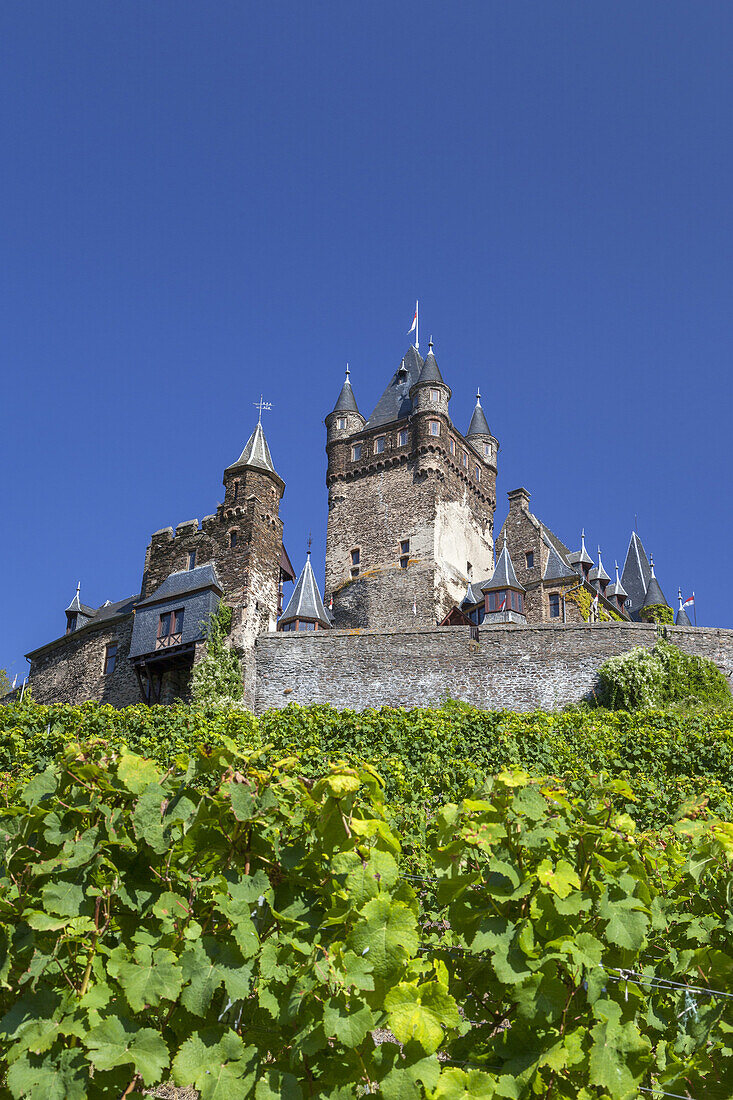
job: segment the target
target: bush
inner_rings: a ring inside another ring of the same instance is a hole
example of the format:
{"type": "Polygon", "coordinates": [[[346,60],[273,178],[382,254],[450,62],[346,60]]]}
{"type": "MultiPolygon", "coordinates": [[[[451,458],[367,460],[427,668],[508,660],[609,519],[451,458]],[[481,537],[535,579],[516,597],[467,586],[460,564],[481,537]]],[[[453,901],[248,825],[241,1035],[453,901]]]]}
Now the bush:
{"type": "Polygon", "coordinates": [[[206,626],[207,651],[205,656],[194,668],[191,681],[191,695],[193,703],[202,705],[241,700],[243,695],[243,684],[240,663],[236,653],[228,647],[226,639],[231,629],[232,609],[222,602],[219,606],[217,614],[211,616],[206,626]]]}
{"type": "Polygon", "coordinates": [[[730,689],[724,675],[711,660],[686,654],[663,638],[659,638],[654,648],[636,647],[625,653],[611,658],[602,665],[599,672],[602,687],[601,702],[611,709],[635,710],[639,708],[681,705],[725,709],[730,707],[732,702],[730,689]]]}

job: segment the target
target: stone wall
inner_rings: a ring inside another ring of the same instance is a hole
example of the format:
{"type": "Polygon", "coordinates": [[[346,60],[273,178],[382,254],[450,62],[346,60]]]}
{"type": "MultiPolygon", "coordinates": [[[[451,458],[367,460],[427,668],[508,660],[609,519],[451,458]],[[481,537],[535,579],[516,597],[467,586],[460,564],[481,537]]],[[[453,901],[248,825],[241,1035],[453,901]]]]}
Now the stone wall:
{"type": "MultiPolygon", "coordinates": [[[[582,700],[597,687],[597,669],[607,658],[638,645],[653,646],[657,637],[655,626],[623,622],[578,625],[495,626],[479,630],[479,642],[472,641],[467,627],[453,627],[412,630],[270,634],[259,637],[256,647],[257,687],[255,708],[258,713],[294,702],[301,704],[330,703],[341,708],[438,706],[447,696],[465,701],[485,709],[506,708],[515,710],[552,709],[582,700]]],[[[668,637],[686,652],[713,659],[728,677],[733,677],[733,630],[668,628],[668,637]]]]}
{"type": "Polygon", "coordinates": [[[97,627],[89,626],[64,637],[50,646],[33,662],[29,682],[35,701],[45,704],[79,704],[89,699],[121,707],[141,702],[142,698],[136,675],[128,658],[132,634],[133,617],[131,615],[101,624],[97,627]],[[118,647],[114,671],[108,675],[104,673],[105,650],[107,645],[116,642],[118,647]]]}

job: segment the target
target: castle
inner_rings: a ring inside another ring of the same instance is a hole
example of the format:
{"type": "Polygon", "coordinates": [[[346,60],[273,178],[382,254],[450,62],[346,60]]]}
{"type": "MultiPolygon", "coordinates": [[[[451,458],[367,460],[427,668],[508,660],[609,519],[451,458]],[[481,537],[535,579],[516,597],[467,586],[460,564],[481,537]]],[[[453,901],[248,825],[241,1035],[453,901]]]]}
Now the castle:
{"type": "MultiPolygon", "coordinates": [[[[286,485],[275,467],[260,419],[238,458],[223,471],[224,499],[212,514],[154,532],[147,547],[139,594],[94,609],[81,602],[80,589],[65,610],[65,633],[27,655],[35,698],[42,702],[166,703],[187,695],[192,669],[205,651],[207,622],[222,600],[233,610],[230,643],[241,660],[245,702],[252,707],[287,704],[289,697],[354,705],[348,686],[328,694],[328,654],[338,653],[338,676],[372,677],[362,655],[378,640],[380,677],[404,671],[405,648],[434,653],[450,667],[466,638],[479,654],[484,643],[502,663],[510,652],[532,662],[551,651],[594,669],[606,655],[640,644],[653,644],[657,622],[672,623],[672,614],[637,532],[632,533],[622,575],[609,576],[600,557],[594,562],[584,543],[573,552],[530,511],[530,495],[524,487],[509,491],[509,512],[497,537],[494,530],[499,443],[489,428],[479,396],[465,435],[450,417],[451,390],[442,375],[431,343],[425,358],[411,345],[368,419],[360,412],[348,373],[334,408],[325,418],[328,502],[324,601],[308,557],[284,610],[284,584],[297,580],[284,545],[279,507],[286,485]],[[303,677],[311,687],[299,696],[287,683],[303,677]],[[536,654],[533,648],[536,628],[549,631],[536,654]]],[[[676,621],[681,645],[711,655],[728,671],[732,632],[694,630],[680,600],[676,621]]],[[[457,673],[446,671],[435,689],[449,695],[457,673]]],[[[527,668],[505,668],[508,684],[527,668]]],[[[362,685],[353,698],[370,700],[362,685]]],[[[544,703],[530,693],[528,705],[544,703]]]]}

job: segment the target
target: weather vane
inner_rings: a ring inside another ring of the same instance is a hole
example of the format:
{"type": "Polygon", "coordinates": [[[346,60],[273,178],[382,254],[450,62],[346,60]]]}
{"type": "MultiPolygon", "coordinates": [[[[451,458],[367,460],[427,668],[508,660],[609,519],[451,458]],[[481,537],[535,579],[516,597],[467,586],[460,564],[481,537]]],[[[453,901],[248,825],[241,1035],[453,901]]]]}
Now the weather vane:
{"type": "Polygon", "coordinates": [[[261,423],[261,416],[263,411],[271,411],[273,406],[271,402],[264,401],[262,395],[261,396],[259,402],[253,403],[255,407],[259,409],[259,415],[258,422],[261,423]]]}

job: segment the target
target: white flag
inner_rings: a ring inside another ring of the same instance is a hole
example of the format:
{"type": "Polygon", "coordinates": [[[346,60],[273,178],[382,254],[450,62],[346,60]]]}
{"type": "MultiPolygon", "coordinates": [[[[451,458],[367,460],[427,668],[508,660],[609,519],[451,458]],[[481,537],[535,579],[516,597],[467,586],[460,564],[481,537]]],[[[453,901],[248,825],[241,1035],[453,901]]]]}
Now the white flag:
{"type": "Polygon", "coordinates": [[[415,331],[416,331],[418,318],[418,303],[416,300],[416,307],[415,312],[411,326],[408,331],[408,335],[415,331]]]}

